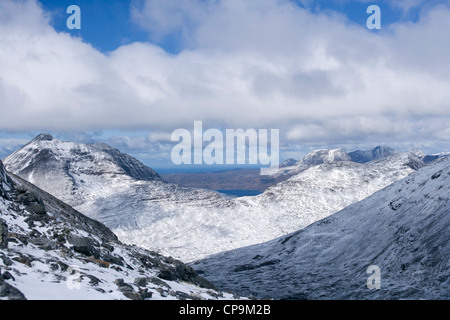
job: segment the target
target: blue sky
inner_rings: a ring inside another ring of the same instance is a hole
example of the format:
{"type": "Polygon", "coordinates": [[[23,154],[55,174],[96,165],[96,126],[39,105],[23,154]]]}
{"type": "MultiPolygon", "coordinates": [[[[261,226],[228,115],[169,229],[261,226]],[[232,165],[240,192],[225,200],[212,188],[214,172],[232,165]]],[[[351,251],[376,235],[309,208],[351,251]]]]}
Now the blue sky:
{"type": "Polygon", "coordinates": [[[281,160],[290,157],[298,158],[313,149],[342,147],[350,151],[385,144],[401,150],[416,148],[429,153],[448,151],[450,119],[450,69],[447,62],[450,51],[450,6],[448,0],[409,0],[387,1],[349,0],[325,1],[301,0],[170,0],[93,1],[83,0],[5,0],[0,3],[0,111],[4,117],[0,124],[0,159],[41,132],[49,132],[62,139],[84,142],[106,141],[157,169],[170,164],[170,133],[177,128],[191,129],[195,120],[203,120],[205,127],[222,129],[231,128],[280,129],[281,160]],[[368,30],[366,8],[374,3],[381,8],[382,30],[368,30]],[[66,7],[77,4],[81,9],[82,30],[68,30],[66,7]]]}
{"type": "Polygon", "coordinates": [[[82,11],[82,28],[80,31],[76,30],[69,31],[75,35],[83,38],[83,40],[89,43],[99,50],[106,53],[119,47],[124,44],[130,43],[136,41],[148,41],[148,34],[131,21],[129,10],[130,10],[131,1],[110,1],[104,0],[100,1],[78,0],[41,0],[43,7],[51,13],[53,18],[51,23],[57,31],[68,32],[66,22],[68,15],[66,12],[67,7],[71,5],[78,5],[82,11]]]}
{"type": "MultiPolygon", "coordinates": [[[[67,32],[66,23],[67,17],[66,8],[71,5],[78,5],[82,10],[83,26],[81,31],[74,30],[70,31],[74,35],[79,36],[99,50],[105,53],[116,49],[122,45],[137,41],[143,42],[150,41],[160,46],[169,53],[178,54],[184,47],[176,33],[168,35],[162,39],[152,39],[148,32],[139,27],[131,18],[130,7],[140,3],[136,0],[126,0],[116,1],[100,0],[96,1],[84,0],[39,0],[44,8],[52,14],[52,19],[51,23],[57,31],[67,32]]],[[[325,12],[331,14],[338,13],[344,15],[353,24],[364,26],[369,15],[365,13],[369,4],[377,4],[382,10],[382,16],[383,26],[386,27],[393,23],[412,21],[417,21],[420,10],[426,6],[430,6],[447,2],[434,0],[422,1],[420,5],[412,7],[406,11],[402,6],[393,5],[393,1],[353,1],[349,0],[339,1],[298,1],[291,1],[302,8],[307,8],[313,12],[325,12]]]]}

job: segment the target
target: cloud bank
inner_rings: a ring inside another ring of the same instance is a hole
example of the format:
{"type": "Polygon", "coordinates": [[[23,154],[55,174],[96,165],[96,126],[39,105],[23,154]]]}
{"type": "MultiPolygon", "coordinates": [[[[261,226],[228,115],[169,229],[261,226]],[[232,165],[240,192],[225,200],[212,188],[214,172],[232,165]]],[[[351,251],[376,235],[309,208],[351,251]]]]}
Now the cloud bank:
{"type": "MultiPolygon", "coordinates": [[[[416,141],[446,143],[450,140],[450,65],[448,61],[450,50],[450,9],[448,5],[439,5],[422,12],[419,21],[391,25],[377,33],[355,24],[338,13],[313,13],[286,0],[134,1],[129,14],[135,22],[148,32],[150,41],[124,45],[109,53],[101,53],[83,40],[55,30],[50,24],[50,17],[35,0],[17,1],[5,0],[0,2],[0,129],[21,132],[33,130],[60,131],[153,129],[156,133],[148,141],[168,140],[165,133],[178,128],[192,128],[194,120],[202,120],[205,127],[230,128],[278,128],[283,139],[300,143],[315,143],[359,141],[416,141]],[[169,54],[151,41],[175,34],[184,46],[179,54],[169,54]]],[[[405,10],[418,4],[403,2],[405,10]]]]}

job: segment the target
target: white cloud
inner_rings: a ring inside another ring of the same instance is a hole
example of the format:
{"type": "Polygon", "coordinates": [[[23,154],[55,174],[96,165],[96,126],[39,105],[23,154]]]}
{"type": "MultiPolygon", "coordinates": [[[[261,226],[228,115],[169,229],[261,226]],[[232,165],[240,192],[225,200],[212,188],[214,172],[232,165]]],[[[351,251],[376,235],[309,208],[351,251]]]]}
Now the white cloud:
{"type": "Polygon", "coordinates": [[[199,0],[173,0],[169,1],[151,0],[134,0],[131,6],[131,14],[136,23],[148,31],[153,39],[160,39],[170,34],[176,33],[180,33],[180,36],[186,36],[202,22],[213,9],[217,2],[216,0],[209,0],[205,1],[199,0]]]}
{"type": "Polygon", "coordinates": [[[399,0],[395,1],[392,1],[392,5],[401,9],[402,10],[404,15],[407,15],[411,10],[412,9],[417,7],[428,1],[425,0],[399,0]]]}
{"type": "Polygon", "coordinates": [[[429,11],[415,24],[394,25],[379,34],[349,23],[342,15],[313,14],[285,0],[211,1],[149,1],[137,2],[132,12],[136,21],[159,37],[176,32],[188,42],[187,49],[174,56],[150,43],[135,43],[123,46],[108,55],[102,54],[81,40],[56,31],[50,26],[48,17],[33,0],[18,2],[7,0],[0,3],[0,111],[2,115],[0,129],[17,131],[42,130],[76,131],[110,129],[153,129],[157,132],[141,142],[145,144],[164,140],[165,133],[180,127],[191,128],[194,120],[202,120],[205,127],[234,128],[279,128],[283,137],[292,140],[332,140],[338,137],[340,141],[376,139],[390,137],[406,141],[415,140],[419,134],[432,140],[449,141],[448,135],[437,135],[447,130],[450,117],[450,67],[447,62],[450,51],[450,10],[446,7],[429,11]],[[443,119],[429,125],[426,121],[436,117],[443,119]],[[28,19],[21,19],[23,13],[28,19]]]}

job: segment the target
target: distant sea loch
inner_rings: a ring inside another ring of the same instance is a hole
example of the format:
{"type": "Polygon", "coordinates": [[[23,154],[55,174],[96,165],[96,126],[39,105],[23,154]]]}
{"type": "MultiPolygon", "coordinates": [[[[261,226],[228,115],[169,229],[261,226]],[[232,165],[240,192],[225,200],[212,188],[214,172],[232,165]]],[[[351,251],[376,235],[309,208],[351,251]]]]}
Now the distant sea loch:
{"type": "Polygon", "coordinates": [[[234,189],[236,190],[214,190],[220,193],[222,193],[233,196],[238,197],[250,196],[254,196],[258,195],[262,193],[262,191],[256,190],[238,190],[234,189]]]}

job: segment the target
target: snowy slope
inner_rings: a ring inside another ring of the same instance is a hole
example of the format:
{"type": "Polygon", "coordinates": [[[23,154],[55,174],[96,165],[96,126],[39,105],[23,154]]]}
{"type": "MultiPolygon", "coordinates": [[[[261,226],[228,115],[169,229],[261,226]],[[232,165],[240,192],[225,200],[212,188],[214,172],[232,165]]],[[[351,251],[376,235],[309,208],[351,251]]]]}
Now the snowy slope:
{"type": "Polygon", "coordinates": [[[90,300],[131,299],[135,300],[148,299],[234,299],[233,295],[216,291],[213,285],[198,275],[189,267],[180,262],[140,248],[122,244],[112,232],[100,223],[84,216],[70,207],[41,190],[17,177],[12,177],[14,184],[7,176],[0,161],[0,190],[2,194],[0,198],[0,299],[65,300],[75,299],[90,300]],[[6,189],[4,182],[9,181],[6,189]]]}
{"type": "Polygon", "coordinates": [[[9,170],[68,203],[84,214],[103,223],[113,230],[123,242],[135,244],[186,261],[192,261],[219,252],[266,241],[300,229],[365,197],[414,171],[411,167],[420,167],[420,160],[412,153],[399,153],[385,159],[365,164],[344,161],[349,158],[342,149],[328,150],[319,150],[302,159],[303,169],[290,179],[270,188],[261,195],[230,200],[223,198],[216,193],[190,188],[185,188],[156,179],[139,179],[124,172],[115,159],[110,157],[94,146],[64,142],[45,136],[41,136],[7,158],[5,164],[9,170]],[[40,161],[42,154],[46,154],[45,161],[40,161]]]}
{"type": "Polygon", "coordinates": [[[413,154],[398,154],[381,161],[363,165],[351,162],[335,162],[312,167],[269,189],[261,195],[235,199],[229,202],[228,206],[219,207],[212,206],[206,207],[202,203],[177,206],[164,203],[165,212],[157,219],[154,212],[150,215],[141,214],[137,220],[138,228],[131,229],[121,228],[113,230],[123,241],[138,244],[148,248],[155,248],[162,253],[172,255],[185,261],[191,261],[211,254],[244,246],[263,242],[293,232],[329,215],[353,203],[361,200],[384,187],[414,172],[407,164],[418,161],[413,154]]]}
{"type": "Polygon", "coordinates": [[[378,192],[371,196],[301,230],[265,243],[218,254],[193,265],[223,289],[231,289],[242,294],[253,294],[257,297],[311,299],[450,299],[450,157],[445,157],[378,192]],[[380,289],[369,290],[367,283],[372,273],[366,273],[370,265],[378,266],[380,271],[380,289]]]}

